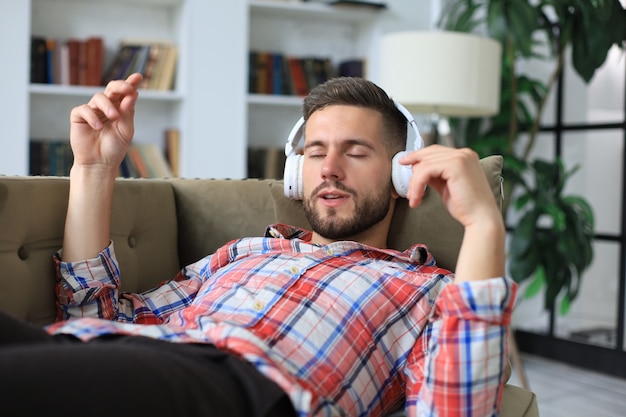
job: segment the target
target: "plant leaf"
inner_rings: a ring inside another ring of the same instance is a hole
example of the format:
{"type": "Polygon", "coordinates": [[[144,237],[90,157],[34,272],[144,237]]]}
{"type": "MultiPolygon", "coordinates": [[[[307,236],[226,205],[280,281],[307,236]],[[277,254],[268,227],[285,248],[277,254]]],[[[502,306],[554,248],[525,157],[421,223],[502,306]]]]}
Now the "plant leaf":
{"type": "Polygon", "coordinates": [[[571,305],[569,296],[566,294],[561,300],[559,312],[562,315],[566,315],[570,310],[571,305]]]}
{"type": "Polygon", "coordinates": [[[543,287],[545,283],[545,273],[543,268],[540,265],[535,271],[535,276],[531,283],[527,286],[524,294],[524,298],[530,298],[536,296],[540,292],[543,287]]]}

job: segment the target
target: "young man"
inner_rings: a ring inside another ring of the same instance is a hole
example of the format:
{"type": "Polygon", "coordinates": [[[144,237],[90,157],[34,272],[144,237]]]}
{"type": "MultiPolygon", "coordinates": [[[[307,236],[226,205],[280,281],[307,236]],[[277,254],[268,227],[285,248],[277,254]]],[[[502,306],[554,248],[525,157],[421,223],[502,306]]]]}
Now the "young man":
{"type": "Polygon", "coordinates": [[[504,277],[504,225],[476,155],[472,151],[433,146],[407,154],[400,162],[413,168],[407,195],[412,207],[419,205],[426,184],[440,193],[449,211],[465,228],[456,274],[437,268],[426,248],[418,244],[402,253],[385,247],[397,194],[391,183],[392,157],[406,143],[406,121],[387,94],[371,82],[356,78],[336,78],[314,89],[304,102],[305,136],[302,169],[304,208],[313,230],[307,231],[284,225],[271,225],[265,237],[239,239],[183,269],[174,280],[144,294],[120,294],[120,274],[109,232],[112,192],[118,167],[132,139],[134,108],[141,76],[136,73],[123,81],[115,81],[71,113],[71,143],[74,155],[63,249],[57,260],[59,321],[43,331],[0,316],[0,413],[10,415],[42,411],[67,415],[286,416],[385,415],[404,406],[410,416],[497,416],[507,358],[506,337],[516,286],[504,277]]]}

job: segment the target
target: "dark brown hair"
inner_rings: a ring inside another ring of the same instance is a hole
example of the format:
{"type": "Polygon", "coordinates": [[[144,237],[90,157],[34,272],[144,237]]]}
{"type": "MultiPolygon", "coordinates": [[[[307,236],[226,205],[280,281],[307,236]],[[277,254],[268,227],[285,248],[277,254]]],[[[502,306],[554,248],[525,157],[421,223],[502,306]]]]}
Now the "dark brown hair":
{"type": "Polygon", "coordinates": [[[357,77],[337,77],[329,80],[313,88],[304,100],[302,111],[305,122],[315,112],[332,105],[348,105],[361,107],[378,111],[383,117],[384,142],[390,157],[406,148],[407,128],[407,121],[405,117],[397,108],[394,102],[383,89],[374,83],[365,79],[357,77]]]}

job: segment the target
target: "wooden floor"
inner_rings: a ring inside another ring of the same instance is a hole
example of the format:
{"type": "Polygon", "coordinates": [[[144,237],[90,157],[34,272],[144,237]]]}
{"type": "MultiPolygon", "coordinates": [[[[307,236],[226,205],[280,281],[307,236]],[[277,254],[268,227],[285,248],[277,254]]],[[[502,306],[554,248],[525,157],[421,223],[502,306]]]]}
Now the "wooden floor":
{"type": "MultiPolygon", "coordinates": [[[[537,395],[540,417],[626,417],[626,379],[622,379],[595,372],[539,357],[526,354],[522,354],[522,359],[531,391],[537,395]]],[[[514,369],[509,383],[521,386],[519,373],[514,369]]]]}

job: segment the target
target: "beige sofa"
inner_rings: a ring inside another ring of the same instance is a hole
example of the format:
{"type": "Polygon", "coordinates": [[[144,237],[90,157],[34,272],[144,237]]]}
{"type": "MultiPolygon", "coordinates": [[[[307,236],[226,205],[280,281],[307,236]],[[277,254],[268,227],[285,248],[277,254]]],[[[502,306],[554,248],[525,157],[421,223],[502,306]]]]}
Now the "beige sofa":
{"type": "MultiPolygon", "coordinates": [[[[124,281],[122,289],[135,292],[149,289],[158,282],[173,277],[179,268],[210,253],[227,241],[237,237],[262,235],[266,225],[277,221],[307,227],[300,203],[284,198],[282,182],[270,180],[156,179],[119,179],[116,185],[113,205],[112,234],[124,281]]],[[[52,255],[61,246],[68,197],[69,179],[56,177],[24,177],[0,176],[0,309],[30,322],[42,325],[52,322],[55,317],[54,275],[52,255]]],[[[416,241],[427,244],[442,267],[454,269],[462,232],[461,226],[449,217],[436,193],[428,190],[425,201],[418,209],[410,210],[402,199],[394,215],[389,245],[403,250],[416,241]]],[[[508,384],[505,390],[502,415],[506,417],[538,416],[535,394],[508,384]]],[[[502,161],[501,157],[489,157],[482,161],[496,197],[500,196],[500,177],[502,161]]]]}

